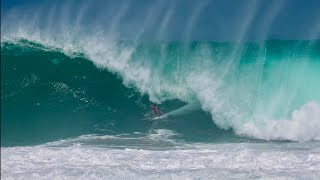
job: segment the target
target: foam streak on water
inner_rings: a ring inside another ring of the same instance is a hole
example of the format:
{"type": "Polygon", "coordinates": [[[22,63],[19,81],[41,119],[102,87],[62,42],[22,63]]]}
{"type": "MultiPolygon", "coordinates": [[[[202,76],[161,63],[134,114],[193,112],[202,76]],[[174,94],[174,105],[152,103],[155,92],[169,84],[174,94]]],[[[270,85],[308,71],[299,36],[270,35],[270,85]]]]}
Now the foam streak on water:
{"type": "Polygon", "coordinates": [[[131,149],[109,149],[98,147],[76,145],[67,147],[38,146],[34,147],[23,147],[1,148],[2,157],[1,160],[1,179],[53,179],[57,178],[62,179],[204,179],[237,178],[293,178],[291,179],[307,178],[314,179],[320,176],[320,150],[316,147],[316,143],[282,143],[280,144],[248,144],[192,145],[192,147],[187,147],[188,145],[179,149],[155,150],[131,149]]]}

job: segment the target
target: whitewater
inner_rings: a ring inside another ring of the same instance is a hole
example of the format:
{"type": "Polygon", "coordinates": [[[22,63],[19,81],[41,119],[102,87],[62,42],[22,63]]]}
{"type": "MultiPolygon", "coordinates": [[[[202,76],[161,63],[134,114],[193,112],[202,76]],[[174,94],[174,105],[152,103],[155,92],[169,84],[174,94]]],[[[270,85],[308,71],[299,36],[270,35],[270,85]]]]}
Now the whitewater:
{"type": "MultiPolygon", "coordinates": [[[[89,25],[85,23],[86,8],[76,13],[76,21],[69,21],[68,17],[74,16],[68,7],[61,11],[58,7],[48,9],[48,19],[42,17],[38,11],[32,16],[20,17],[18,11],[1,18],[1,179],[233,179],[316,179],[320,177],[320,39],[300,40],[287,40],[267,39],[248,41],[241,39],[233,41],[196,41],[191,38],[192,30],[186,29],[186,38],[181,41],[141,38],[147,29],[142,29],[140,33],[135,32],[133,37],[127,38],[117,29],[130,6],[124,3],[107,30],[100,23],[104,17],[93,22],[89,25]],[[150,110],[150,103],[158,105],[163,115],[155,119],[150,110]]],[[[159,28],[159,36],[169,20],[174,10],[169,10],[159,28]]],[[[147,27],[158,17],[150,16],[143,25],[147,27]]],[[[152,7],[149,12],[157,10],[156,6],[152,7]]],[[[192,20],[187,27],[195,26],[192,20]]],[[[197,6],[199,12],[204,4],[197,6]]],[[[155,5],[161,5],[160,1],[155,5]]]]}
{"type": "Polygon", "coordinates": [[[31,147],[22,147],[6,148],[1,151],[5,156],[2,161],[2,179],[55,179],[59,177],[58,179],[200,179],[222,179],[227,178],[254,179],[258,178],[267,179],[297,179],[301,178],[308,179],[317,179],[320,175],[319,171],[320,167],[320,153],[318,148],[319,144],[291,144],[281,145],[272,143],[258,144],[245,144],[192,145],[191,147],[185,146],[179,149],[169,150],[151,150],[130,148],[122,149],[108,149],[100,147],[90,146],[84,146],[77,144],[63,148],[41,146],[31,147]],[[288,149],[299,149],[293,151],[288,149]]]}

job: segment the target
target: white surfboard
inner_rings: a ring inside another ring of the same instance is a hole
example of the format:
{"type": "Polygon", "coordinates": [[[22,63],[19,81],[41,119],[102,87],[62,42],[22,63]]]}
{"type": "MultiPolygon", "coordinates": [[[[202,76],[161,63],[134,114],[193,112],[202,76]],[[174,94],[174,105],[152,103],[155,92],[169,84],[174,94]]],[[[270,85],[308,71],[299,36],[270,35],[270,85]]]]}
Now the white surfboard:
{"type": "Polygon", "coordinates": [[[161,119],[167,117],[168,112],[167,114],[166,112],[166,114],[152,118],[152,120],[156,120],[161,119]]]}

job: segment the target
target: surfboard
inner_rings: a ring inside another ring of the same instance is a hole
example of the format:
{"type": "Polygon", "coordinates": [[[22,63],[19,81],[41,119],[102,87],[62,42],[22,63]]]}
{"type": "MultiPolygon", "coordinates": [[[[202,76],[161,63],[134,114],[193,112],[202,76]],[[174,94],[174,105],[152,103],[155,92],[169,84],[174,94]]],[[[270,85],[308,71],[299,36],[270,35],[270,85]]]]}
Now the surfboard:
{"type": "Polygon", "coordinates": [[[177,116],[188,113],[188,112],[199,109],[201,107],[197,104],[187,104],[177,109],[175,109],[171,111],[160,116],[154,117],[150,119],[152,120],[158,120],[169,117],[170,116],[177,116]]]}
{"type": "Polygon", "coordinates": [[[168,113],[166,113],[166,114],[152,118],[152,120],[156,120],[161,119],[166,117],[168,113]]]}

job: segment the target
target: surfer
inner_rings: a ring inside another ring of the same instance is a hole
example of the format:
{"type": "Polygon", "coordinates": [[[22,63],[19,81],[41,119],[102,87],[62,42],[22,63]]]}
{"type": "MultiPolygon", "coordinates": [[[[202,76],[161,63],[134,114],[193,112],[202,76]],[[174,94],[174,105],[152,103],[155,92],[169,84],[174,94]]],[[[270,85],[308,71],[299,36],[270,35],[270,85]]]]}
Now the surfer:
{"type": "Polygon", "coordinates": [[[160,116],[161,114],[161,112],[158,106],[154,104],[150,104],[150,109],[153,115],[156,116],[160,116]]]}
{"type": "Polygon", "coordinates": [[[153,104],[150,104],[150,109],[152,114],[155,116],[156,114],[155,108],[153,104]]]}
{"type": "Polygon", "coordinates": [[[160,116],[161,114],[161,112],[158,106],[155,105],[155,107],[154,105],[157,116],[160,116]]]}

